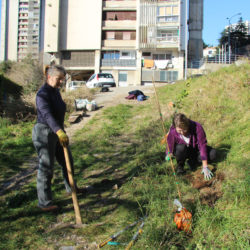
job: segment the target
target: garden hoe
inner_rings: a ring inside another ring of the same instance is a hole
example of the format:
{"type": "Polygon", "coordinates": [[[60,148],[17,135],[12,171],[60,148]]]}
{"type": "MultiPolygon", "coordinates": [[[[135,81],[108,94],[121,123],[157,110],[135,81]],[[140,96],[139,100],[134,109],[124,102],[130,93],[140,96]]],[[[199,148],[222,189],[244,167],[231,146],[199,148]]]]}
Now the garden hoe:
{"type": "Polygon", "coordinates": [[[82,225],[82,223],[79,206],[77,197],[76,193],[76,189],[72,173],[72,169],[71,164],[69,159],[68,148],[65,146],[63,146],[63,147],[65,158],[69,181],[72,192],[72,197],[75,214],[76,220],[76,224],[78,225],[82,225]]]}

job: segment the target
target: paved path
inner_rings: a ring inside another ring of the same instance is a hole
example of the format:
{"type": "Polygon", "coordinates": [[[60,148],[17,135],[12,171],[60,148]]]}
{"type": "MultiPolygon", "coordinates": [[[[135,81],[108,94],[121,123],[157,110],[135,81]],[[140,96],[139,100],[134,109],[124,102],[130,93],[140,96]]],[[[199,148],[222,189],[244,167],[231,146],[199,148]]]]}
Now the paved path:
{"type": "Polygon", "coordinates": [[[126,95],[127,97],[129,92],[133,90],[140,90],[147,96],[153,96],[154,94],[154,89],[152,85],[150,86],[134,86],[124,87],[110,88],[110,92],[100,92],[95,95],[95,100],[98,106],[102,108],[92,112],[87,112],[88,116],[84,117],[83,118],[80,122],[73,124],[70,127],[66,128],[66,132],[72,143],[72,138],[76,131],[80,129],[91,119],[105,108],[116,105],[129,103],[129,100],[125,99],[126,95]]]}

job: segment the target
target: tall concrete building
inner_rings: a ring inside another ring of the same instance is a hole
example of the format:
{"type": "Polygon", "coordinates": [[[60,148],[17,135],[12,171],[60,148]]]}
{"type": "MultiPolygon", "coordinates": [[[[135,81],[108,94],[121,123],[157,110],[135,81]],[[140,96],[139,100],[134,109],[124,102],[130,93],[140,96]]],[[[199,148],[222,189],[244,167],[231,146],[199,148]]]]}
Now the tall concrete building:
{"type": "Polygon", "coordinates": [[[1,40],[0,61],[9,60],[20,61],[30,53],[34,59],[38,59],[40,53],[43,49],[43,29],[44,9],[42,0],[2,0],[2,6],[1,29],[1,40]]]}
{"type": "MultiPolygon", "coordinates": [[[[3,59],[21,60],[23,52],[30,50],[31,46],[39,39],[39,48],[44,50],[44,64],[50,64],[54,63],[61,64],[65,67],[73,80],[87,80],[92,74],[101,72],[112,73],[118,86],[145,84],[154,80],[158,82],[172,82],[183,78],[187,35],[186,15],[187,11],[187,0],[86,0],[82,1],[76,0],[46,0],[42,1],[20,0],[2,0],[6,11],[5,18],[2,18],[2,22],[9,20],[4,25],[6,31],[5,42],[4,55],[3,59]],[[35,20],[31,16],[38,13],[29,9],[35,1],[40,5],[39,35],[30,40],[28,23],[35,20]],[[8,27],[18,27],[13,31],[8,27]],[[9,50],[10,42],[13,49],[9,50]],[[19,37],[14,35],[20,32],[19,37]],[[7,18],[11,14],[13,18],[7,18]]],[[[189,27],[190,37],[189,47],[191,60],[203,55],[200,41],[202,37],[203,7],[203,0],[190,0],[189,22],[193,25],[189,27]]]]}
{"type": "Polygon", "coordinates": [[[128,0],[118,1],[106,0],[102,1],[98,0],[87,0],[83,1],[73,0],[47,0],[45,8],[45,41],[44,45],[45,57],[44,62],[48,63],[53,62],[62,64],[68,71],[71,75],[72,79],[87,80],[91,74],[95,73],[104,72],[112,73],[119,86],[136,85],[143,83],[152,82],[152,79],[159,82],[169,82],[178,80],[183,78],[184,70],[185,47],[186,35],[186,0],[128,0]]]}

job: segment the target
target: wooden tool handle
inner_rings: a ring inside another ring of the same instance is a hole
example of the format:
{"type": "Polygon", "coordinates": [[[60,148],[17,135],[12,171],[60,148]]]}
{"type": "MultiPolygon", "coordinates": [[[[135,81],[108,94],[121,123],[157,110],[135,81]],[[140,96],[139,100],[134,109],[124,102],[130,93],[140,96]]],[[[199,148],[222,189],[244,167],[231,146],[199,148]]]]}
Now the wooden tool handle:
{"type": "Polygon", "coordinates": [[[76,224],[82,224],[82,222],[80,212],[78,201],[76,193],[76,190],[74,180],[73,178],[71,165],[69,157],[68,150],[66,146],[63,146],[64,153],[65,157],[65,159],[68,175],[69,182],[72,192],[72,197],[73,203],[75,214],[76,220],[76,224]]]}

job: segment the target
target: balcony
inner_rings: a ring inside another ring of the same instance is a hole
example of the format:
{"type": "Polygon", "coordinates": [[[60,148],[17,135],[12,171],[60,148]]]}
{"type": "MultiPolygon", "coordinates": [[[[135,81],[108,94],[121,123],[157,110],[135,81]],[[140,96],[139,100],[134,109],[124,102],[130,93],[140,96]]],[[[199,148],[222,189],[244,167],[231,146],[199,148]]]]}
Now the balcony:
{"type": "Polygon", "coordinates": [[[120,48],[118,49],[123,48],[135,48],[136,46],[136,40],[103,40],[102,43],[102,49],[109,48],[109,49],[112,48],[117,48],[115,49],[120,48]]]}
{"type": "Polygon", "coordinates": [[[110,21],[103,21],[102,26],[103,24],[103,30],[135,30],[136,28],[136,21],[134,20],[124,20],[118,21],[116,20],[112,21],[114,20],[110,21]]]}
{"type": "Polygon", "coordinates": [[[137,6],[136,2],[135,0],[133,1],[103,1],[103,10],[107,11],[108,10],[136,10],[137,6]]]}
{"type": "Polygon", "coordinates": [[[22,44],[24,45],[18,44],[18,48],[27,48],[29,46],[26,44],[22,44]]]}
{"type": "Polygon", "coordinates": [[[178,48],[179,46],[179,36],[168,36],[166,37],[156,37],[157,47],[158,48],[178,48]]]}
{"type": "Polygon", "coordinates": [[[107,67],[111,66],[128,67],[136,67],[136,59],[102,59],[101,62],[101,66],[105,66],[107,67]]]}

